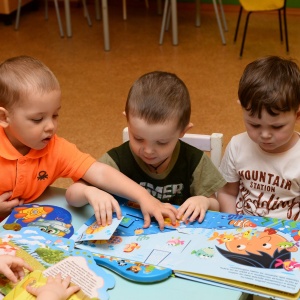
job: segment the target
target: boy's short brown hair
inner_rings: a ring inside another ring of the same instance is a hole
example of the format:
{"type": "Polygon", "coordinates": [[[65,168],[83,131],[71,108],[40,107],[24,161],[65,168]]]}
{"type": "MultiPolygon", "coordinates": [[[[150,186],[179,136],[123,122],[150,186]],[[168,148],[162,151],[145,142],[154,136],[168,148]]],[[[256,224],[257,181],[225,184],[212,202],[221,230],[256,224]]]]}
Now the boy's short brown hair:
{"type": "Polygon", "coordinates": [[[166,122],[173,118],[178,120],[178,129],[182,130],[190,123],[191,107],[190,98],[188,90],[183,81],[174,74],[160,71],[156,71],[145,74],[135,81],[129,92],[127,99],[125,110],[127,119],[128,119],[132,116],[141,118],[150,124],[166,122]]]}
{"type": "Polygon", "coordinates": [[[247,65],[241,78],[239,84],[238,94],[240,103],[245,110],[249,111],[251,115],[257,115],[260,119],[263,108],[272,116],[278,115],[280,112],[295,111],[299,110],[300,100],[300,71],[298,65],[291,59],[286,59],[275,56],[266,56],[256,60],[247,65]]]}
{"type": "Polygon", "coordinates": [[[49,92],[56,90],[60,90],[60,86],[58,80],[50,69],[40,61],[29,56],[19,56],[8,59],[0,64],[0,106],[8,109],[17,104],[18,104],[22,97],[21,96],[26,95],[27,92],[32,90],[40,93],[49,92]]]}

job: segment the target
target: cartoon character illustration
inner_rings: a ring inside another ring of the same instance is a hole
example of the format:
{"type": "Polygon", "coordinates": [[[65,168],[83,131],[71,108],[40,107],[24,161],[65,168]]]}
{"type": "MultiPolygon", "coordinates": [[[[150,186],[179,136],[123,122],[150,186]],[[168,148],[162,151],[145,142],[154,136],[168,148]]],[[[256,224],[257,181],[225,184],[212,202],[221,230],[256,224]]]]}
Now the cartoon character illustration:
{"type": "Polygon", "coordinates": [[[140,267],[144,264],[136,262],[135,265],[132,266],[126,269],[128,271],[132,271],[134,273],[139,273],[140,270],[141,272],[142,268],[140,267]]]}
{"type": "Polygon", "coordinates": [[[246,227],[250,227],[254,228],[258,226],[257,225],[249,220],[247,219],[244,219],[240,220],[232,220],[227,224],[232,225],[236,227],[242,227],[242,228],[246,227]]]}
{"type": "Polygon", "coordinates": [[[165,218],[164,221],[165,226],[172,227],[172,228],[176,228],[180,226],[180,221],[178,220],[175,221],[177,222],[173,225],[170,218],[165,218]]]}
{"type": "Polygon", "coordinates": [[[206,247],[208,248],[203,248],[198,250],[194,250],[190,253],[193,254],[195,254],[197,257],[202,258],[212,258],[214,255],[214,249],[211,247],[206,247]]]}
{"type": "Polygon", "coordinates": [[[230,234],[226,234],[226,232],[221,234],[217,232],[213,232],[212,238],[211,236],[208,240],[212,240],[216,239],[220,245],[221,244],[222,244],[230,241],[234,239],[234,235],[232,233],[230,234]]]}
{"type": "Polygon", "coordinates": [[[44,218],[55,209],[51,207],[46,207],[37,205],[33,205],[33,207],[16,207],[15,206],[14,211],[18,213],[14,214],[15,221],[12,223],[8,223],[3,225],[3,228],[7,230],[12,230],[17,231],[21,230],[22,226],[21,225],[17,223],[20,219],[23,223],[30,223],[40,217],[44,218]]]}
{"type": "Polygon", "coordinates": [[[292,231],[292,236],[295,241],[299,241],[300,239],[300,230],[292,230],[291,233],[292,231]]]}
{"type": "Polygon", "coordinates": [[[138,243],[129,243],[131,244],[127,244],[123,250],[123,252],[131,252],[135,249],[139,249],[140,247],[138,243]]]}
{"type": "Polygon", "coordinates": [[[176,238],[172,237],[172,239],[168,241],[167,240],[167,244],[171,246],[175,246],[184,245],[184,240],[180,240],[180,237],[176,238]]]}
{"type": "Polygon", "coordinates": [[[51,213],[54,209],[55,208],[50,207],[46,207],[34,205],[34,206],[29,208],[27,207],[17,207],[13,209],[18,212],[18,213],[13,216],[17,219],[22,219],[22,222],[27,223],[29,223],[37,219],[37,218],[41,217],[45,218],[47,214],[51,213]]]}
{"type": "Polygon", "coordinates": [[[282,247],[282,245],[287,245],[284,243],[288,242],[286,238],[276,232],[271,234],[267,231],[257,231],[250,239],[246,238],[240,233],[232,240],[225,243],[227,250],[216,247],[216,248],[223,256],[232,261],[244,265],[251,266],[261,268],[267,268],[271,269],[278,268],[283,268],[285,264],[279,263],[278,259],[284,262],[291,259],[291,252],[295,252],[299,250],[296,245],[290,245],[290,247],[282,247]]]}
{"type": "Polygon", "coordinates": [[[283,261],[280,259],[276,259],[277,263],[276,262],[275,267],[281,266],[282,265],[285,270],[288,271],[292,271],[297,268],[300,269],[300,263],[296,262],[295,259],[290,260],[288,259],[287,259],[283,261]]]}
{"type": "Polygon", "coordinates": [[[102,226],[97,224],[97,222],[95,222],[91,224],[86,230],[86,234],[95,234],[102,231],[106,226],[102,226]]]}
{"type": "Polygon", "coordinates": [[[136,235],[140,235],[144,233],[144,230],[142,228],[138,228],[134,230],[134,234],[136,235]]]}
{"type": "Polygon", "coordinates": [[[7,255],[16,256],[16,251],[17,253],[18,248],[14,247],[10,245],[6,242],[2,242],[4,243],[0,244],[0,255],[7,255]]]}
{"type": "Polygon", "coordinates": [[[32,223],[28,224],[28,227],[36,227],[40,228],[41,231],[46,232],[52,235],[60,236],[62,237],[70,233],[70,229],[72,226],[71,224],[67,224],[61,221],[56,220],[52,220],[40,219],[35,222],[30,222],[32,223]]]}

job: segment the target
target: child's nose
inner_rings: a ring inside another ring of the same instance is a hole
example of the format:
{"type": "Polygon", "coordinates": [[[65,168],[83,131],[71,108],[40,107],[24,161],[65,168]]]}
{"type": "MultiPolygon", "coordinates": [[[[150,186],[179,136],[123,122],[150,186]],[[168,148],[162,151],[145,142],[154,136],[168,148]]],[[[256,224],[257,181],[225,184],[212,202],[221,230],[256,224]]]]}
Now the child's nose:
{"type": "Polygon", "coordinates": [[[149,154],[153,153],[153,148],[149,145],[144,145],[144,150],[143,148],[144,152],[145,153],[149,154]]]}
{"type": "Polygon", "coordinates": [[[54,130],[55,126],[54,122],[52,121],[48,121],[45,127],[45,131],[50,131],[54,130]]]}
{"type": "Polygon", "coordinates": [[[261,137],[267,139],[265,138],[269,138],[271,135],[271,134],[269,130],[262,130],[261,133],[261,137]]]}

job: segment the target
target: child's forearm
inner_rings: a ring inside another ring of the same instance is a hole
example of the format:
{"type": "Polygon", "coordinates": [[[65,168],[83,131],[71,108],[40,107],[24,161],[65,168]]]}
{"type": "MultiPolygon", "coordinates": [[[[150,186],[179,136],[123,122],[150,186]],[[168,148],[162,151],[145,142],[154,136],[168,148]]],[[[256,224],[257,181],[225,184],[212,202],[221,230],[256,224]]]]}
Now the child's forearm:
{"type": "Polygon", "coordinates": [[[210,202],[209,207],[208,209],[214,211],[220,211],[220,207],[219,203],[217,199],[213,197],[209,197],[211,198],[208,198],[210,202]]]}
{"type": "Polygon", "coordinates": [[[109,193],[113,194],[129,199],[134,200],[140,203],[151,197],[147,190],[142,187],[138,184],[117,170],[109,166],[99,162],[95,162],[86,173],[83,178],[87,182],[109,193]]]}

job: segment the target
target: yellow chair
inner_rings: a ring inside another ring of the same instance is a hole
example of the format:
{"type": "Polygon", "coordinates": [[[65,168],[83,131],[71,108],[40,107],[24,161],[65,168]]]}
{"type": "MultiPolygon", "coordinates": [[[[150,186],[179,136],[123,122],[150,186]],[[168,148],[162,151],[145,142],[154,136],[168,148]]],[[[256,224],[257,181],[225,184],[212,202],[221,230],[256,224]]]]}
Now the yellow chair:
{"type": "Polygon", "coordinates": [[[279,20],[280,38],[282,43],[283,41],[281,13],[283,11],[283,16],[285,31],[286,51],[289,52],[288,36],[286,16],[286,0],[239,0],[241,6],[240,9],[236,29],[234,39],[235,43],[237,38],[239,27],[239,25],[242,13],[243,10],[248,11],[247,15],[244,30],[242,42],[240,52],[240,57],[242,57],[244,46],[249,18],[252,12],[257,12],[278,11],[279,20]]]}

